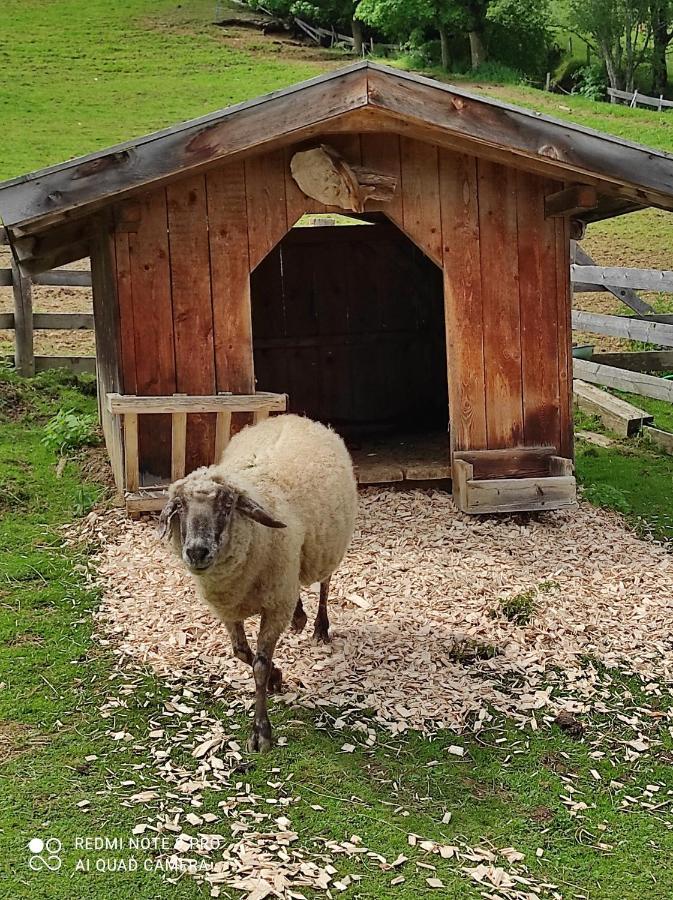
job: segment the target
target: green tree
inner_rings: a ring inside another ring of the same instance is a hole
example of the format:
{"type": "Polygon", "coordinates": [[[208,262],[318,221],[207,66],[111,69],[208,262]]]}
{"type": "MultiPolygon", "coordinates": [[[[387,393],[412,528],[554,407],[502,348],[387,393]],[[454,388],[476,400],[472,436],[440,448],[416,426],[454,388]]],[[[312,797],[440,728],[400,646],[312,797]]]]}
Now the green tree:
{"type": "Polygon", "coordinates": [[[360,19],[390,37],[405,42],[413,32],[431,27],[439,34],[441,49],[442,67],[448,70],[450,66],[449,41],[451,34],[464,30],[465,24],[462,12],[453,0],[361,0],[356,14],[360,19]]]}
{"type": "Polygon", "coordinates": [[[673,27],[671,27],[673,16],[673,10],[670,0],[650,0],[650,25],[652,33],[652,89],[655,94],[664,94],[668,86],[667,53],[668,47],[673,38],[673,27]]]}
{"type": "Polygon", "coordinates": [[[616,89],[633,91],[636,72],[648,54],[652,33],[648,0],[571,0],[571,13],[572,21],[579,33],[604,61],[611,86],[616,89]]]}

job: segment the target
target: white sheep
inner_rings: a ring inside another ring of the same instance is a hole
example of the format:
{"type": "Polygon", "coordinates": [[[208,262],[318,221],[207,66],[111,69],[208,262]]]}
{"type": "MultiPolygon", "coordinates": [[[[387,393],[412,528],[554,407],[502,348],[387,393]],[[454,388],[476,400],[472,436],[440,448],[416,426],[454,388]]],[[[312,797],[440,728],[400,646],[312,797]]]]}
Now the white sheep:
{"type": "Polygon", "coordinates": [[[228,629],[235,656],[252,666],[256,685],[255,719],[249,745],[250,750],[268,750],[271,746],[271,729],[267,709],[267,691],[280,688],[282,673],[271,663],[278,639],[291,622],[297,631],[307,622],[299,597],[300,586],[320,582],[320,598],[314,636],[320,643],[329,641],[327,603],[330,577],[340,563],[352,537],[357,506],[357,492],[351,459],[342,439],[327,427],[297,415],[280,415],[246,428],[232,438],[218,465],[198,469],[170,486],[168,501],[160,517],[160,535],[169,534],[173,546],[195,578],[198,593],[228,629]],[[256,655],[251,650],[244,631],[244,619],[261,613],[256,655]]]}

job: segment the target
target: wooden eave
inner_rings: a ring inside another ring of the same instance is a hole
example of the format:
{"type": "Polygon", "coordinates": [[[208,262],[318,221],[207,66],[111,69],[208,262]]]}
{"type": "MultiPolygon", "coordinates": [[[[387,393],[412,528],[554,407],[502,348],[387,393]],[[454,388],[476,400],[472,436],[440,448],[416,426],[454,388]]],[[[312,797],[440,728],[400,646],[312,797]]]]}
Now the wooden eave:
{"type": "Polygon", "coordinates": [[[381,131],[407,135],[564,181],[595,184],[601,196],[598,207],[579,217],[589,221],[652,205],[673,211],[673,155],[642,146],[571,123],[557,120],[419,76],[361,61],[331,73],[153,134],[0,183],[0,212],[18,259],[45,261],[59,255],[57,249],[76,244],[79,253],[86,244],[86,232],[92,216],[105,207],[158,185],[219,164],[225,160],[305,140],[330,131],[381,131]],[[44,240],[52,249],[46,254],[44,240]]]}

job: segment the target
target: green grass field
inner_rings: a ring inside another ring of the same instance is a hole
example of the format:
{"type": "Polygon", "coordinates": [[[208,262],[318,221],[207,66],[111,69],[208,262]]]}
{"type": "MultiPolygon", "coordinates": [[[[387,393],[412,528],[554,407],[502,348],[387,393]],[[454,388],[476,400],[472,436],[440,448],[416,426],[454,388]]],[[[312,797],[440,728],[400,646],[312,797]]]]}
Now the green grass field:
{"type": "MultiPolygon", "coordinates": [[[[650,736],[663,741],[658,751],[633,763],[591,757],[608,733],[611,747],[634,736],[627,722],[586,715],[586,739],[577,740],[555,727],[524,733],[499,720],[483,739],[441,734],[431,741],[412,733],[351,754],[335,753],[345,737],[309,711],[274,707],[274,721],[289,743],[268,757],[254,760],[241,776],[254,792],[273,800],[274,767],[294,776],[293,791],[305,798],[291,813],[302,843],[317,832],[343,840],[354,834],[387,857],[406,852],[405,883],[391,887],[393,876],[370,861],[343,861],[338,872],[364,875],[344,896],[409,900],[433,895],[474,900],[482,895],[454,861],[432,857],[445,891],[433,891],[425,882],[430,872],[414,865],[424,857],[406,844],[410,831],[443,843],[519,848],[537,883],[553,880],[565,897],[598,900],[666,900],[673,895],[673,832],[644,807],[622,812],[615,780],[635,795],[654,782],[673,791],[673,738],[658,716],[672,704],[669,691],[653,697],[615,673],[609,694],[623,698],[626,712],[643,706],[653,711],[650,736]],[[590,806],[580,825],[560,799],[568,773],[590,806]],[[462,759],[447,752],[457,743],[466,750],[462,759]],[[452,811],[451,823],[441,824],[445,810],[452,811]]],[[[124,750],[108,736],[98,708],[117,683],[112,653],[93,642],[91,613],[99,599],[86,580],[86,548],[63,547],[59,526],[85,514],[104,492],[99,484],[88,481],[76,459],[55,479],[55,456],[41,444],[45,423],[60,407],[95,412],[90,381],[52,373],[26,382],[2,370],[0,384],[0,897],[126,900],[208,896],[188,878],[168,885],[158,873],[75,873],[74,835],[128,836],[139,812],[121,803],[120,780],[160,781],[143,751],[124,750]],[[59,873],[33,872],[28,866],[28,840],[50,833],[64,841],[64,866],[59,873]]],[[[0,79],[2,131],[1,177],[10,177],[288,84],[345,61],[340,54],[289,52],[255,34],[228,35],[210,25],[213,2],[66,0],[4,0],[0,38],[0,62],[6,77],[0,79]]],[[[639,440],[607,448],[578,445],[578,476],[594,502],[621,511],[633,525],[662,539],[673,537],[672,462],[639,440]]],[[[527,88],[483,86],[489,93],[663,148],[673,145],[672,125],[663,117],[537,93],[527,88]]],[[[592,228],[595,252],[627,252],[630,239],[641,264],[651,255],[662,261],[670,251],[671,226],[660,212],[647,212],[592,228]]],[[[140,687],[115,714],[114,725],[143,739],[161,713],[168,688],[147,672],[140,687]]],[[[218,715],[218,699],[205,691],[199,702],[218,715]]],[[[670,407],[653,410],[663,427],[671,426],[670,407]]],[[[217,812],[218,796],[204,795],[204,810],[217,812]]],[[[596,421],[580,419],[579,425],[601,431],[596,421]]]]}

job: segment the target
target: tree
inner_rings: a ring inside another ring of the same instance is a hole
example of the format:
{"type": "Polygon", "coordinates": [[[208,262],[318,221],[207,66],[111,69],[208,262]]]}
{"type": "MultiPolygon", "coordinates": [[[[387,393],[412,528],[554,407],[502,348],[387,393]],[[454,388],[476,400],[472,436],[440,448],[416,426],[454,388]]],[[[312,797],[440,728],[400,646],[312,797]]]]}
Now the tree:
{"type": "Polygon", "coordinates": [[[673,38],[673,28],[670,28],[673,11],[670,0],[650,0],[650,25],[652,33],[652,88],[654,94],[661,94],[665,93],[668,83],[667,61],[666,56],[668,47],[673,38]]]}
{"type": "Polygon", "coordinates": [[[604,61],[611,87],[621,90],[633,91],[636,72],[648,53],[652,33],[647,0],[571,0],[571,14],[573,23],[582,37],[604,61]]]}
{"type": "Polygon", "coordinates": [[[442,67],[448,70],[450,66],[450,56],[449,41],[452,33],[464,30],[464,24],[461,11],[454,0],[361,0],[357,13],[358,18],[392,38],[406,41],[412,33],[428,28],[436,31],[440,38],[442,67]]]}

